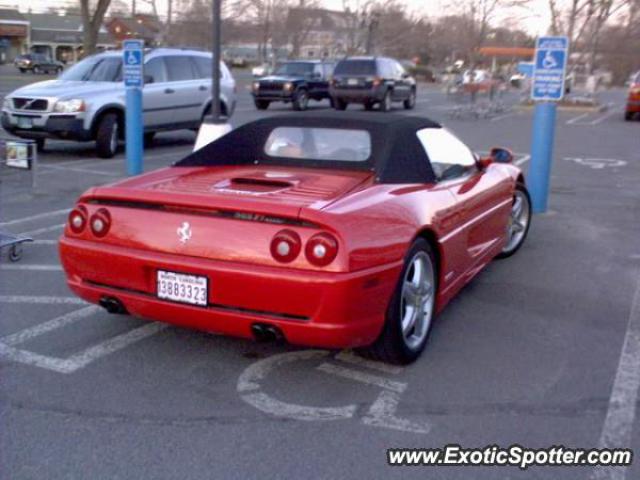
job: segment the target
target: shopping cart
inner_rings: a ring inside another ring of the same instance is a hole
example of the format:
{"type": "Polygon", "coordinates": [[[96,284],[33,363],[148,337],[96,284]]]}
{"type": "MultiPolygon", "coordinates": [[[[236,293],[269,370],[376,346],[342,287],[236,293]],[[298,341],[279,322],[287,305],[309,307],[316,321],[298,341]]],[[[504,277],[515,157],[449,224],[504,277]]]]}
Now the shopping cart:
{"type": "Polygon", "coordinates": [[[22,258],[23,252],[22,244],[26,242],[31,242],[34,240],[29,237],[16,235],[4,232],[0,232],[0,256],[3,256],[6,251],[8,259],[12,262],[17,262],[22,258]]]}

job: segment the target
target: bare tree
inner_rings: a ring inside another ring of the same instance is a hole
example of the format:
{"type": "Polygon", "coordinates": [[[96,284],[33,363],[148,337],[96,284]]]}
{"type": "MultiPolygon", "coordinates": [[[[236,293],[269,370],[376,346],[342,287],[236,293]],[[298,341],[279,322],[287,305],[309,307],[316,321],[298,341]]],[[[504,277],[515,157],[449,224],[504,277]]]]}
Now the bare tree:
{"type": "Polygon", "coordinates": [[[287,25],[286,25],[290,40],[291,48],[291,57],[296,58],[300,56],[301,47],[306,41],[310,32],[312,29],[316,20],[314,16],[309,15],[305,15],[305,12],[318,7],[318,0],[298,0],[297,5],[289,9],[287,25]]]}
{"type": "Polygon", "coordinates": [[[286,13],[291,3],[291,0],[232,0],[230,3],[230,9],[231,15],[251,22],[259,26],[261,33],[258,51],[261,60],[265,61],[268,57],[267,53],[269,48],[274,46],[274,38],[280,33],[284,31],[284,24],[286,17],[286,13]]]}
{"type": "Polygon", "coordinates": [[[80,0],[81,15],[83,24],[83,51],[84,55],[89,55],[95,52],[99,33],[102,26],[105,14],[110,4],[111,0],[96,0],[96,2],[90,2],[90,0],[80,0]]]}

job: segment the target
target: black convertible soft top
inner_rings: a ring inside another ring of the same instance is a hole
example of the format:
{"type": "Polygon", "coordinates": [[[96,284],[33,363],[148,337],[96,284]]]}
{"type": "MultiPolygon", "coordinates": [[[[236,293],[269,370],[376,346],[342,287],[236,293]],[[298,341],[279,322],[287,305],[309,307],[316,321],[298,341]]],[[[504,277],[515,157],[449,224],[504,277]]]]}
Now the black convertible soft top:
{"type": "Polygon", "coordinates": [[[425,128],[441,128],[440,124],[425,118],[395,114],[371,112],[334,112],[314,113],[308,112],[303,114],[291,114],[275,116],[254,121],[243,125],[174,164],[174,167],[240,165],[259,164],[357,170],[365,169],[375,171],[379,183],[428,183],[436,180],[426,153],[415,132],[425,128]],[[265,153],[264,147],[270,133],[277,127],[309,127],[365,130],[369,132],[372,143],[371,155],[366,162],[352,162],[325,160],[296,159],[270,156],[265,153]]]}

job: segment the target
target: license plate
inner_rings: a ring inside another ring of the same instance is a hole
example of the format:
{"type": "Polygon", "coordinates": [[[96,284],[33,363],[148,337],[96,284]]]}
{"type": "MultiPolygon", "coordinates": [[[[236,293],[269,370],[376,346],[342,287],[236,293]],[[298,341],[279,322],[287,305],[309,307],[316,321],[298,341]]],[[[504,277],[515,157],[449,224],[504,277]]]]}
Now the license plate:
{"type": "Polygon", "coordinates": [[[194,305],[203,306],[207,306],[208,302],[208,277],[177,273],[173,272],[157,270],[157,298],[194,305]]]}
{"type": "Polygon", "coordinates": [[[19,128],[27,129],[31,129],[33,126],[33,122],[32,118],[28,117],[17,117],[17,123],[19,128]]]}
{"type": "Polygon", "coordinates": [[[350,80],[349,78],[347,84],[351,86],[354,86],[359,84],[359,81],[360,80],[351,78],[350,80]]]}

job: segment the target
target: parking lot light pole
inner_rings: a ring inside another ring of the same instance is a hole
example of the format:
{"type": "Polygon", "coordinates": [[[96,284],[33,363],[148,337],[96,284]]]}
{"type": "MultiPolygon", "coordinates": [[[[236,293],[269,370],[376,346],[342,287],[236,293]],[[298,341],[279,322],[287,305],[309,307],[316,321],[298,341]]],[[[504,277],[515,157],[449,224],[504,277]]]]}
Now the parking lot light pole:
{"type": "Polygon", "coordinates": [[[211,89],[212,93],[210,115],[204,119],[200,127],[194,148],[194,151],[199,149],[227,133],[231,130],[231,126],[226,119],[222,119],[221,105],[220,86],[221,70],[220,72],[221,54],[221,4],[222,0],[212,0],[212,29],[213,33],[212,50],[213,57],[212,68],[212,84],[211,89]]]}

